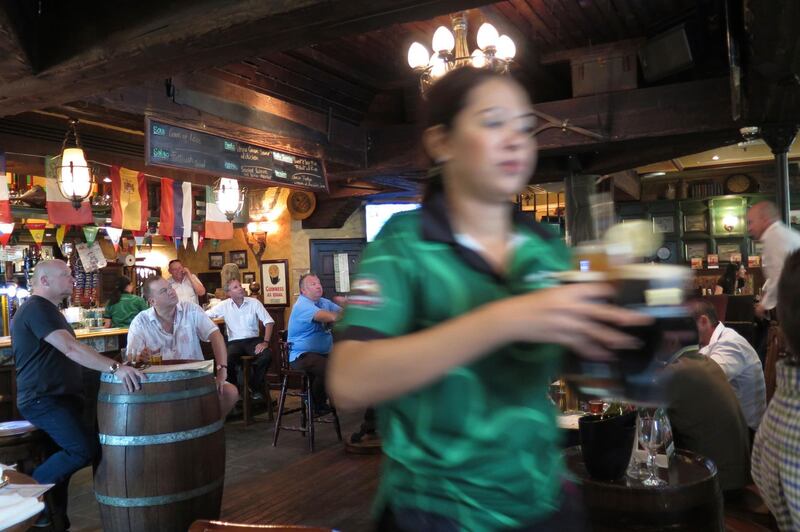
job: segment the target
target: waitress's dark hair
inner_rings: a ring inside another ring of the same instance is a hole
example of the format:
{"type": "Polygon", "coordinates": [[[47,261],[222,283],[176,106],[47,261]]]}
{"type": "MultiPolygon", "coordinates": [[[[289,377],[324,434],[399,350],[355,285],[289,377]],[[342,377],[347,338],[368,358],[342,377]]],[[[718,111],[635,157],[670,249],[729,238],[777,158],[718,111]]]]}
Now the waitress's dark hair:
{"type": "Polygon", "coordinates": [[[107,304],[107,306],[113,305],[119,302],[122,296],[125,292],[126,287],[131,284],[131,280],[128,277],[120,276],[116,282],[115,289],[112,294],[107,304]]]}
{"type": "MultiPolygon", "coordinates": [[[[467,100],[472,90],[486,82],[495,79],[509,79],[509,76],[500,74],[491,70],[463,67],[451,71],[433,84],[427,91],[420,118],[420,123],[423,129],[441,125],[447,130],[451,129],[455,118],[464,108],[467,104],[467,100]]],[[[442,189],[443,185],[442,180],[441,170],[435,163],[431,168],[425,192],[426,198],[442,189]]]]}

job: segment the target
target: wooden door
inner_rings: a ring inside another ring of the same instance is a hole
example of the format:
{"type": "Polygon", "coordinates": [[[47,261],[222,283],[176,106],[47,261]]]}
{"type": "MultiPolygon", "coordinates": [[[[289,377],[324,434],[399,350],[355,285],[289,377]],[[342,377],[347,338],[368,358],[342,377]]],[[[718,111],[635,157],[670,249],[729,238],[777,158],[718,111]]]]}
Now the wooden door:
{"type": "Polygon", "coordinates": [[[344,295],[335,291],[334,259],[336,254],[347,253],[348,257],[349,271],[351,279],[356,270],[363,250],[366,245],[366,239],[311,239],[310,244],[310,259],[311,271],[318,275],[324,290],[324,297],[331,299],[336,295],[344,295]]]}

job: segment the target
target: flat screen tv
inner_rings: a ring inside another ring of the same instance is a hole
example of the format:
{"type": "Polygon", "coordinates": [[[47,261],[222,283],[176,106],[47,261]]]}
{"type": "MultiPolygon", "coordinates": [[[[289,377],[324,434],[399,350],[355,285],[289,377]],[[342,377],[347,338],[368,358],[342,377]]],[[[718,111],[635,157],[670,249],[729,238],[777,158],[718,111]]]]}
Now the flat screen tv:
{"type": "Polygon", "coordinates": [[[368,242],[373,241],[384,224],[396,213],[406,211],[417,209],[420,205],[416,203],[375,203],[366,205],[366,237],[368,242]]]}

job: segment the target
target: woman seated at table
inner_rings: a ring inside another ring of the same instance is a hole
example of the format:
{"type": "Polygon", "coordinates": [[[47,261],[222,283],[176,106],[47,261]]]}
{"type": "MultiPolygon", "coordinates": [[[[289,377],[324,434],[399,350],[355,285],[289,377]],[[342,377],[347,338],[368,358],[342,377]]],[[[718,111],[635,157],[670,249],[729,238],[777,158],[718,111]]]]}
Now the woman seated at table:
{"type": "Polygon", "coordinates": [[[140,312],[148,308],[147,302],[142,298],[133,294],[133,284],[129,278],[122,276],[117,279],[115,290],[105,306],[104,321],[104,327],[128,327],[136,315],[140,312]]]}
{"type": "Polygon", "coordinates": [[[714,290],[714,295],[719,295],[723,294],[730,295],[735,295],[736,291],[744,287],[746,280],[746,271],[737,263],[729,263],[724,273],[718,280],[714,290]]]}

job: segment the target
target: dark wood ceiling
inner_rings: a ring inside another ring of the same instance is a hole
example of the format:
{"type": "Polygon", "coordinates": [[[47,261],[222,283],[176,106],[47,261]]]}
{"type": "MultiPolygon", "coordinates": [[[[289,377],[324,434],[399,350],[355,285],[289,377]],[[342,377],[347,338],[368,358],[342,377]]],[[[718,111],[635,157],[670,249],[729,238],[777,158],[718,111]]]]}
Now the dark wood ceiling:
{"type": "Polygon", "coordinates": [[[530,88],[539,109],[566,124],[594,132],[594,139],[562,127],[552,127],[538,138],[543,153],[538,180],[562,178],[569,171],[611,172],[737,140],[737,128],[745,122],[800,121],[800,38],[795,30],[800,13],[796,0],[425,0],[311,0],[285,2],[202,0],[146,0],[116,4],[98,0],[24,0],[0,3],[0,118],[0,149],[27,144],[51,151],[68,116],[80,117],[96,150],[133,166],[143,141],[143,117],[149,113],[266,145],[291,147],[326,160],[333,185],[330,198],[412,189],[424,173],[424,157],[417,151],[414,118],[420,101],[415,74],[405,64],[409,43],[419,41],[428,46],[437,25],[450,26],[449,13],[467,8],[471,49],[480,23],[489,22],[514,39],[518,50],[513,73],[530,88]],[[615,47],[634,54],[646,41],[681,24],[685,28],[693,59],[692,67],[649,84],[640,73],[632,90],[574,97],[569,60],[600,56],[615,47]],[[740,51],[743,89],[731,88],[726,39],[729,30],[740,51]],[[743,119],[736,123],[731,110],[740,107],[743,119]]]}

